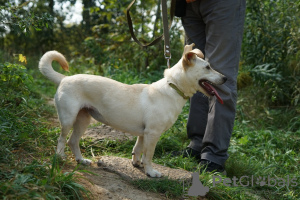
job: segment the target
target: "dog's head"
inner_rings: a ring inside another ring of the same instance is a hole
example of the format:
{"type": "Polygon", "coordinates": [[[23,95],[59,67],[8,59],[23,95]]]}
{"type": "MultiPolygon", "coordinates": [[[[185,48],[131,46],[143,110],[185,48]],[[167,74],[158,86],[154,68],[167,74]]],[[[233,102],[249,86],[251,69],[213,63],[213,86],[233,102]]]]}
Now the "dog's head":
{"type": "Polygon", "coordinates": [[[220,103],[224,103],[223,102],[213,85],[220,85],[224,83],[227,79],[225,76],[214,70],[213,70],[208,62],[204,60],[204,56],[202,52],[198,49],[193,49],[194,44],[190,44],[192,45],[186,45],[184,51],[183,56],[181,60],[181,65],[186,75],[187,80],[189,83],[191,87],[192,87],[197,91],[201,92],[205,95],[209,97],[214,96],[216,96],[220,103]]]}

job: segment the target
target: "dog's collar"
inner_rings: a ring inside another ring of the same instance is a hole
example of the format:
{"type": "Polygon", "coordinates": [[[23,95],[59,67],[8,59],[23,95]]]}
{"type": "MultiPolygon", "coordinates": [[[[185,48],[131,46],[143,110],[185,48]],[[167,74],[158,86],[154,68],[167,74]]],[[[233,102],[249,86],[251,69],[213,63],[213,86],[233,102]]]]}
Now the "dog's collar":
{"type": "Polygon", "coordinates": [[[169,83],[170,87],[171,87],[182,97],[184,98],[182,99],[186,99],[186,100],[190,98],[190,97],[184,95],[184,93],[178,89],[178,88],[175,84],[171,83],[169,83]]]}

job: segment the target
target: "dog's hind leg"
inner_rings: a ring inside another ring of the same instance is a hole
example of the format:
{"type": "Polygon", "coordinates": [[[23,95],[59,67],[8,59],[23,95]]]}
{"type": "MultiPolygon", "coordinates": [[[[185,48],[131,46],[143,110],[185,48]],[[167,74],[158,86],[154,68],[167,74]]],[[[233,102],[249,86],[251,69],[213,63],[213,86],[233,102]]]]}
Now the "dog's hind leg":
{"type": "Polygon", "coordinates": [[[80,140],[82,136],[86,130],[90,122],[91,117],[87,110],[83,109],[81,109],[78,114],[75,122],[73,126],[73,131],[68,141],[68,144],[71,149],[71,150],[75,156],[76,161],[79,163],[87,165],[90,165],[92,161],[88,159],[84,159],[82,156],[79,145],[80,140]]]}
{"type": "Polygon", "coordinates": [[[156,133],[150,132],[146,132],[144,136],[143,154],[142,159],[145,171],[146,174],[151,177],[161,177],[161,173],[158,171],[152,168],[152,160],[154,153],[156,145],[160,137],[160,135],[156,133]]]}
{"type": "Polygon", "coordinates": [[[133,149],[132,156],[132,163],[134,167],[143,167],[143,163],[141,161],[141,156],[143,149],[143,143],[144,137],[142,136],[138,136],[136,143],[133,149]]]}
{"type": "Polygon", "coordinates": [[[66,138],[71,129],[72,126],[70,125],[64,125],[63,127],[62,125],[61,132],[60,136],[58,140],[57,149],[56,153],[60,156],[64,158],[65,157],[66,157],[65,153],[64,151],[66,142],[66,138]]]}
{"type": "Polygon", "coordinates": [[[65,104],[65,102],[60,100],[60,101],[57,100],[57,96],[55,96],[55,105],[57,109],[58,113],[58,117],[61,125],[61,132],[60,136],[58,140],[57,149],[56,153],[61,156],[64,157],[65,157],[65,153],[64,152],[67,139],[66,141],[66,139],[76,119],[79,109],[79,105],[74,105],[69,104],[65,104]]]}

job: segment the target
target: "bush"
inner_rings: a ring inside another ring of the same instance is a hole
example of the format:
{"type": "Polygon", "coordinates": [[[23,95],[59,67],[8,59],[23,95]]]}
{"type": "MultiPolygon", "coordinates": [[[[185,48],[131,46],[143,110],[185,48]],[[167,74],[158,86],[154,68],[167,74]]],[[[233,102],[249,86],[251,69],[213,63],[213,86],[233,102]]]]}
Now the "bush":
{"type": "Polygon", "coordinates": [[[29,90],[26,84],[25,83],[32,80],[31,76],[27,74],[26,67],[22,65],[18,64],[14,64],[6,62],[7,63],[1,64],[0,62],[0,81],[1,79],[0,86],[0,91],[3,95],[1,97],[1,105],[5,105],[13,103],[17,106],[22,102],[20,101],[26,101],[26,99],[29,95],[29,90]]]}
{"type": "Polygon", "coordinates": [[[254,83],[258,86],[266,85],[265,89],[269,91],[268,96],[273,101],[273,105],[297,105],[300,94],[299,84],[300,78],[300,65],[299,61],[300,51],[300,42],[298,25],[300,22],[300,18],[298,17],[300,2],[298,1],[282,1],[278,0],[272,1],[261,0],[257,1],[251,0],[247,2],[247,11],[245,23],[243,44],[242,49],[242,59],[244,63],[250,70],[251,75],[254,79],[254,83]]]}

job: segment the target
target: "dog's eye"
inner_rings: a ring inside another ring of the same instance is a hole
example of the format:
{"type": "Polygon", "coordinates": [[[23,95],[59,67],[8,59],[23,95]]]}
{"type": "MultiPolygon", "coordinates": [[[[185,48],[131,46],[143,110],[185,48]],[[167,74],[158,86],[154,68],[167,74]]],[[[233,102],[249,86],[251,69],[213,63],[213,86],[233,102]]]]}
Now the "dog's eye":
{"type": "Polygon", "coordinates": [[[208,69],[209,71],[210,67],[209,64],[208,66],[207,64],[206,69],[208,69]]]}

